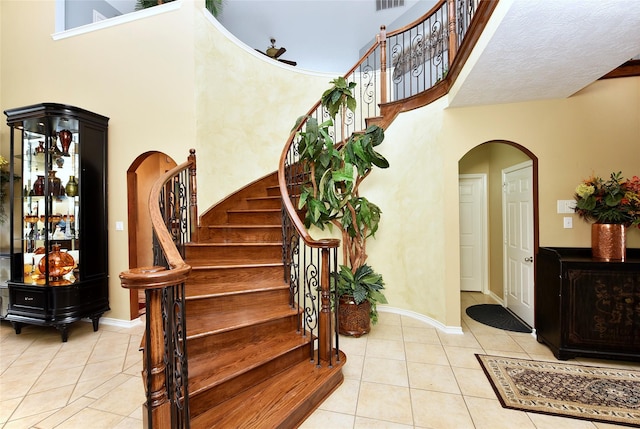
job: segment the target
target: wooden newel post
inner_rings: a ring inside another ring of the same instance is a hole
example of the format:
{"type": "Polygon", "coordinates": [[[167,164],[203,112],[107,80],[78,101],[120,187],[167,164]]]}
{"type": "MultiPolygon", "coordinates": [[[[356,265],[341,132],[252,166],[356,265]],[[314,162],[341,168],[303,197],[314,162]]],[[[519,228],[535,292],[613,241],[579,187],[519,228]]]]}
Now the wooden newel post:
{"type": "Polygon", "coordinates": [[[456,0],[447,0],[448,4],[448,16],[449,48],[449,69],[457,53],[458,40],[457,39],[457,30],[456,32],[457,24],[456,13],[455,6],[456,0]]]}
{"type": "MultiPolygon", "coordinates": [[[[329,269],[329,249],[323,248],[321,256],[321,304],[318,345],[320,360],[330,361],[332,350],[332,333],[330,328],[332,319],[331,315],[329,269]]],[[[317,362],[318,366],[321,363],[317,362]]]]}
{"type": "Polygon", "coordinates": [[[380,103],[383,104],[387,102],[387,67],[386,32],[386,28],[383,24],[380,28],[380,32],[377,36],[381,51],[380,54],[381,58],[380,73],[380,103]]]}
{"type": "Polygon", "coordinates": [[[198,226],[199,222],[198,219],[197,196],[196,166],[196,158],[195,149],[191,148],[189,152],[188,161],[192,163],[189,169],[189,181],[190,203],[191,230],[190,232],[191,236],[190,238],[192,242],[198,241],[198,226]]]}
{"type": "Polygon", "coordinates": [[[147,304],[147,318],[149,318],[148,344],[150,344],[148,361],[151,361],[151,368],[147,373],[151,377],[149,394],[150,404],[145,403],[143,417],[145,423],[144,427],[163,428],[165,424],[171,425],[171,406],[167,394],[166,366],[164,362],[164,342],[162,308],[162,289],[151,289],[146,292],[147,304]],[[151,427],[146,421],[149,415],[147,407],[151,405],[151,419],[153,424],[151,427]]]}
{"type": "Polygon", "coordinates": [[[139,279],[140,274],[156,273],[166,271],[164,267],[155,266],[151,267],[134,268],[120,275],[122,287],[137,290],[144,289],[146,294],[146,320],[147,326],[144,339],[143,368],[142,375],[147,393],[147,401],[143,406],[143,419],[145,428],[161,429],[171,427],[171,404],[168,398],[167,391],[166,366],[164,357],[165,353],[163,321],[162,312],[162,288],[152,288],[159,285],[140,284],[139,279]]]}

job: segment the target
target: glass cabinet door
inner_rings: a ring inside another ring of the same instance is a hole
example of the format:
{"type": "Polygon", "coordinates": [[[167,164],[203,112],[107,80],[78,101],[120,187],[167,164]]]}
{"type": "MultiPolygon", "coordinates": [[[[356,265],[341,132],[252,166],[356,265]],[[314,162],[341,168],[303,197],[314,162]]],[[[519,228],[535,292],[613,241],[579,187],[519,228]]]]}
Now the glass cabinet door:
{"type": "MultiPolygon", "coordinates": [[[[14,169],[21,178],[21,193],[14,198],[14,220],[21,233],[15,234],[14,238],[20,237],[20,242],[14,241],[14,250],[23,253],[22,279],[13,279],[26,284],[41,285],[45,284],[56,285],[72,284],[80,280],[78,266],[80,262],[78,220],[80,215],[79,186],[79,153],[78,120],[62,117],[46,117],[26,120],[15,126],[15,132],[20,133],[21,144],[14,145],[14,169]]],[[[18,137],[14,135],[15,143],[18,143],[18,137]]]]}

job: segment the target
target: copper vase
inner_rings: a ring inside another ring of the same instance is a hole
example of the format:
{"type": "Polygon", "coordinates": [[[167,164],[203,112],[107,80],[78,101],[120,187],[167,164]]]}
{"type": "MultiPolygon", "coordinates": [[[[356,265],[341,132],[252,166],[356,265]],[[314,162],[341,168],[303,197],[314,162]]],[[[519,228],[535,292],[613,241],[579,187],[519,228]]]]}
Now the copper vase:
{"type": "Polygon", "coordinates": [[[59,280],[74,269],[75,262],[74,258],[66,252],[60,252],[60,244],[54,244],[51,251],[46,258],[42,258],[38,264],[38,268],[41,273],[45,273],[47,268],[47,260],[48,262],[48,275],[50,280],[59,280]]]}
{"type": "Polygon", "coordinates": [[[591,236],[592,258],[602,261],[624,261],[626,257],[626,227],[621,224],[614,224],[594,223],[592,225],[591,236]]]}

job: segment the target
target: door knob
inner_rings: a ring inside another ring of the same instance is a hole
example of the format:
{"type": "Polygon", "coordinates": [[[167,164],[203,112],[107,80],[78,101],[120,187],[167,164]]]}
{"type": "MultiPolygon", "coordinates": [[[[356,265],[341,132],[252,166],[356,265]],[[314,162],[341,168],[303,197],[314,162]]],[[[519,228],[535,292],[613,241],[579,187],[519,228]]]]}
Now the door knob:
{"type": "Polygon", "coordinates": [[[533,262],[533,257],[527,257],[523,260],[526,262],[533,262]]]}

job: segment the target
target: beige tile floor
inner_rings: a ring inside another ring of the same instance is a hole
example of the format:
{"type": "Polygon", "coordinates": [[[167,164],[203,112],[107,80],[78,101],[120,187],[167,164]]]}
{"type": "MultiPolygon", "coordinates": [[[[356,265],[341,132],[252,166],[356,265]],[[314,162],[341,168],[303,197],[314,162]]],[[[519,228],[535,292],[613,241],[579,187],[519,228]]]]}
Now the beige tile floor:
{"type": "MultiPolygon", "coordinates": [[[[341,338],[341,347],[348,356],[344,369],[345,381],[302,425],[300,429],[362,429],[366,428],[407,429],[413,428],[450,429],[480,428],[485,429],[561,429],[565,428],[596,429],[609,429],[622,426],[571,419],[512,410],[502,408],[475,357],[476,353],[546,360],[556,360],[548,348],[538,343],[532,335],[498,330],[471,320],[462,310],[463,335],[445,334],[415,319],[388,313],[380,313],[380,321],[367,336],[359,338],[341,338]]],[[[489,297],[479,293],[462,293],[461,308],[480,303],[496,303],[489,297]]],[[[639,369],[640,365],[622,362],[575,359],[576,363],[609,366],[619,365],[639,369]]]]}
{"type": "Polygon", "coordinates": [[[143,322],[136,327],[125,329],[102,324],[97,332],[93,332],[92,323],[80,322],[70,325],[68,342],[62,344],[59,332],[51,327],[25,326],[20,335],[16,335],[11,325],[5,321],[0,324],[0,426],[4,429],[56,428],[65,429],[121,429],[142,427],[142,417],[141,404],[146,400],[141,379],[142,357],[138,350],[144,329],[143,322]]]}
{"type": "MultiPolygon", "coordinates": [[[[380,320],[369,335],[357,339],[341,337],[341,345],[349,358],[344,368],[345,382],[303,424],[301,429],[382,428],[394,429],[423,428],[442,429],[486,428],[551,429],[574,428],[604,429],[618,426],[502,409],[473,354],[480,353],[539,359],[556,359],[530,335],[502,331],[482,325],[468,318],[462,311],[463,335],[445,334],[430,326],[410,318],[389,313],[380,313],[380,320]]],[[[21,428],[108,429],[141,428],[144,393],[140,375],[142,366],[139,346],[144,326],[125,329],[102,324],[95,334],[90,323],[77,323],[71,326],[68,343],[62,343],[58,332],[54,328],[25,327],[20,335],[15,334],[9,323],[3,321],[0,325],[0,427],[7,429],[21,428]]],[[[493,302],[483,294],[462,293],[462,308],[481,302],[493,302]]],[[[625,365],[640,369],[640,365],[608,361],[606,365],[625,365]]],[[[593,360],[579,360],[583,363],[603,364],[593,360]]]]}

